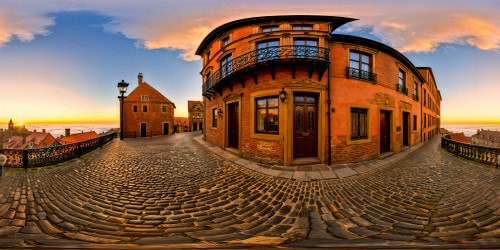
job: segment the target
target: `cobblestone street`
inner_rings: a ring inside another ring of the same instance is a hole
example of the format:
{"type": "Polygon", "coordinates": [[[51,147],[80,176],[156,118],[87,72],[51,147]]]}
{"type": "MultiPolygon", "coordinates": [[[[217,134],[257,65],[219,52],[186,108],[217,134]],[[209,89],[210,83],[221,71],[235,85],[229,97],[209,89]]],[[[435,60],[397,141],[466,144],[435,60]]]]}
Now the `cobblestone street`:
{"type": "Polygon", "coordinates": [[[472,164],[450,155],[439,147],[439,138],[434,139],[399,162],[362,174],[345,178],[302,182],[265,175],[240,166],[212,153],[192,138],[199,133],[185,133],[146,139],[115,140],[106,146],[79,159],[56,167],[30,171],[5,169],[0,181],[0,247],[87,247],[89,243],[96,247],[139,247],[164,244],[180,247],[242,247],[262,244],[304,247],[318,246],[329,247],[368,247],[409,246],[500,247],[500,172],[494,169],[472,164]]]}

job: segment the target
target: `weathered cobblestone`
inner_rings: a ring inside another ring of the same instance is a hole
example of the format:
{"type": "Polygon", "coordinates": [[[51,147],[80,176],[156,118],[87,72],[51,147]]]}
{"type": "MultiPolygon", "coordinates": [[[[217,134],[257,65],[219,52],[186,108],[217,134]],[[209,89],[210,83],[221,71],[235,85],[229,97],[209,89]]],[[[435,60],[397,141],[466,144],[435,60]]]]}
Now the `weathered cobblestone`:
{"type": "Polygon", "coordinates": [[[372,243],[382,245],[402,241],[413,244],[474,244],[500,247],[499,191],[500,173],[494,169],[477,166],[451,156],[439,148],[437,138],[399,162],[372,170],[368,165],[364,174],[352,176],[347,172],[336,171],[341,178],[318,180],[320,171],[286,179],[253,171],[249,163],[242,167],[214,154],[193,140],[193,134],[186,133],[173,136],[121,141],[115,140],[107,146],[79,159],[57,167],[30,171],[5,171],[0,180],[0,247],[48,245],[53,246],[89,243],[120,244],[127,246],[154,244],[178,244],[239,243],[252,242],[255,237],[283,237],[279,242],[302,242],[364,244],[372,243]]]}

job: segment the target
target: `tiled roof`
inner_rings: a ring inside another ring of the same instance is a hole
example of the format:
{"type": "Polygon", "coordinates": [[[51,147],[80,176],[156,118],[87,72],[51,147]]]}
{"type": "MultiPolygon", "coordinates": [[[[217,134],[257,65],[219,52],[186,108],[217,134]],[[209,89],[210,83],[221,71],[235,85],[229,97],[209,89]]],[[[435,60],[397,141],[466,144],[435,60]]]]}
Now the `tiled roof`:
{"type": "Polygon", "coordinates": [[[170,100],[157,90],[147,83],[145,82],[144,82],[140,84],[129,94],[125,100],[125,102],[140,102],[141,100],[141,96],[144,95],[148,95],[149,99],[149,101],[154,102],[163,102],[173,104],[173,105],[175,109],[175,104],[172,102],[170,100]]]}
{"type": "Polygon", "coordinates": [[[95,131],[89,131],[91,132],[87,132],[74,134],[69,135],[69,136],[58,139],[58,142],[61,144],[68,144],[80,142],[89,140],[94,139],[99,137],[95,131]]]}
{"type": "Polygon", "coordinates": [[[57,144],[56,139],[49,133],[33,132],[26,136],[25,143],[23,143],[24,139],[23,140],[23,136],[14,136],[9,139],[5,144],[4,142],[4,147],[7,148],[21,149],[30,148],[30,141],[33,145],[32,149],[33,148],[41,148],[53,146],[55,145],[53,144],[57,144]]]}
{"type": "Polygon", "coordinates": [[[449,135],[451,140],[456,141],[462,142],[465,143],[471,143],[472,141],[470,137],[466,137],[464,133],[463,132],[461,133],[450,133],[449,135]]]}
{"type": "Polygon", "coordinates": [[[473,135],[473,137],[484,139],[492,141],[496,141],[500,142],[500,131],[486,130],[485,130],[482,129],[477,131],[477,134],[473,135]]]}
{"type": "Polygon", "coordinates": [[[189,119],[186,117],[174,117],[174,125],[182,124],[180,125],[184,126],[188,126],[189,122],[189,119]]]}
{"type": "Polygon", "coordinates": [[[188,100],[188,111],[190,111],[194,108],[196,104],[198,104],[202,105],[201,101],[194,101],[188,100]]]}

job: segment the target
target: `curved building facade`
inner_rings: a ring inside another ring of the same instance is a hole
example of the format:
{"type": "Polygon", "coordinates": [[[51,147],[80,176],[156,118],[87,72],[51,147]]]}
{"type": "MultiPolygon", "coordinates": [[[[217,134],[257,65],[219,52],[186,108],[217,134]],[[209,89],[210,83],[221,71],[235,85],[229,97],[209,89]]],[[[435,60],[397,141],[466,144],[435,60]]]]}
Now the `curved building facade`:
{"type": "Polygon", "coordinates": [[[242,157],[269,164],[290,165],[324,163],[328,164],[356,162],[379,158],[402,151],[431,138],[438,132],[441,98],[431,69],[415,67],[404,55],[389,46],[368,39],[352,36],[331,34],[335,29],[355,19],[341,17],[293,15],[248,18],[234,21],[216,28],[202,41],[196,53],[204,59],[202,68],[205,140],[242,157]]]}

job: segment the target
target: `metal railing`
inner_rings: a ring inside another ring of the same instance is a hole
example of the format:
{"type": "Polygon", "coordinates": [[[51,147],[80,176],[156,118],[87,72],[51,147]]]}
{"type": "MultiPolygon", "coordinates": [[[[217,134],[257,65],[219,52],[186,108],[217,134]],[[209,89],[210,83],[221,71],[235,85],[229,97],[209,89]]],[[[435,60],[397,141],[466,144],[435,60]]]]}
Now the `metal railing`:
{"type": "Polygon", "coordinates": [[[461,157],[474,161],[485,164],[492,165],[496,165],[498,160],[498,156],[500,153],[500,147],[491,147],[476,145],[455,141],[442,137],[441,140],[441,147],[454,154],[461,157]]]}
{"type": "Polygon", "coordinates": [[[346,67],[346,74],[347,78],[356,78],[374,82],[376,82],[376,74],[373,73],[368,71],[364,71],[356,68],[346,67]]]}
{"type": "Polygon", "coordinates": [[[418,101],[419,101],[419,98],[418,94],[413,94],[413,100],[418,101]]]}
{"type": "Polygon", "coordinates": [[[100,148],[117,137],[117,133],[112,133],[93,139],[71,144],[35,149],[0,149],[0,153],[7,157],[7,161],[5,167],[21,168],[38,167],[47,166],[78,158],[98,148],[100,148]]]}
{"type": "Polygon", "coordinates": [[[208,80],[206,79],[203,85],[202,90],[203,95],[214,86],[224,79],[232,75],[236,72],[240,70],[259,63],[277,60],[289,59],[302,60],[313,60],[329,62],[329,49],[315,46],[297,45],[292,45],[288,46],[275,46],[253,50],[242,55],[232,59],[230,62],[225,64],[224,67],[212,73],[208,80]]]}
{"type": "Polygon", "coordinates": [[[408,95],[408,90],[406,86],[400,84],[396,84],[396,87],[397,91],[406,95],[408,95]]]}

